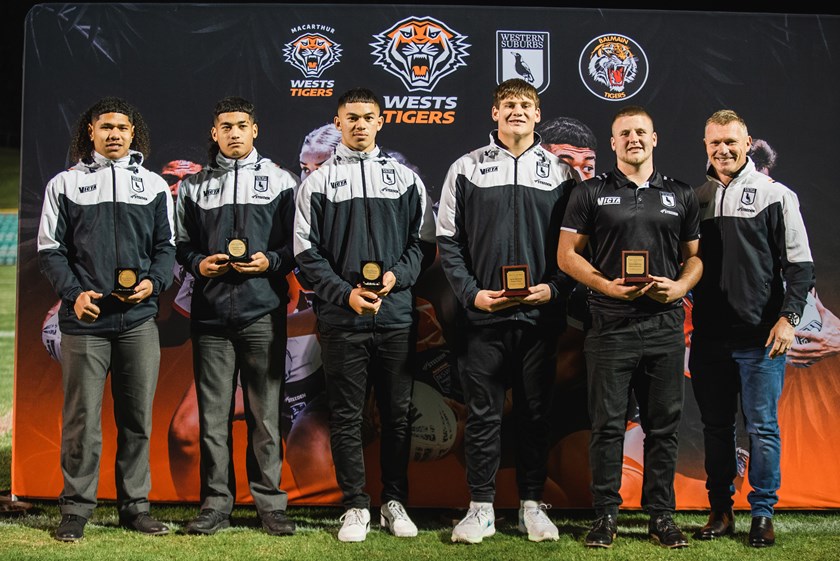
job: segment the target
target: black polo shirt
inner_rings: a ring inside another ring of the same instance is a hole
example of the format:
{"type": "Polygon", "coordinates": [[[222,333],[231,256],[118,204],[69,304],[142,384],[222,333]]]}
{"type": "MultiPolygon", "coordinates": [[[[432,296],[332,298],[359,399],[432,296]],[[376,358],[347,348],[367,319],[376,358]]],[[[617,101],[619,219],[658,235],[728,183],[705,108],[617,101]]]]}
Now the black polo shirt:
{"type": "MultiPolygon", "coordinates": [[[[651,275],[676,279],[680,271],[682,258],[680,244],[699,238],[699,205],[694,191],[686,184],[664,176],[655,170],[645,186],[639,187],[616,168],[612,172],[600,174],[572,191],[562,225],[563,230],[589,236],[589,243],[592,265],[609,279],[614,279],[622,276],[621,257],[623,250],[647,250],[649,254],[649,271],[651,275]]],[[[681,307],[681,301],[663,304],[645,296],[629,301],[614,299],[595,291],[590,291],[589,301],[592,314],[627,317],[641,317],[681,307]]]]}

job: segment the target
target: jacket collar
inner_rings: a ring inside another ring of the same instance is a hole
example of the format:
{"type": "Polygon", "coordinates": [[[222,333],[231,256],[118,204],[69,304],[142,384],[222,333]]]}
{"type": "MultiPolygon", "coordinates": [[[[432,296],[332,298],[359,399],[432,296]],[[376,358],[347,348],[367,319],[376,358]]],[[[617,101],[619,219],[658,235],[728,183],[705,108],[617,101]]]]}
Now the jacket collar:
{"type": "MultiPolygon", "coordinates": [[[[616,165],[613,170],[613,174],[615,178],[615,188],[618,189],[630,186],[637,186],[632,180],[628,179],[626,175],[622,173],[616,165]]],[[[662,175],[654,167],[654,171],[646,183],[651,187],[659,189],[663,189],[664,187],[662,175]]]]}
{"type": "Polygon", "coordinates": [[[232,170],[236,167],[240,169],[247,167],[253,167],[258,168],[262,158],[254,147],[249,154],[243,158],[237,159],[228,158],[221,153],[221,151],[217,154],[215,163],[213,167],[219,168],[225,170],[232,170]]]}
{"type": "MultiPolygon", "coordinates": [[[[753,161],[748,155],[746,164],[737,172],[730,183],[730,185],[734,182],[757,171],[753,161]]],[[[710,165],[707,171],[707,179],[723,186],[722,180],[720,180],[714,167],[710,165]]]]}
{"type": "Polygon", "coordinates": [[[114,165],[116,167],[127,169],[132,172],[136,172],[138,167],[143,163],[143,154],[137,151],[130,150],[128,154],[122,158],[116,160],[112,160],[102,155],[95,151],[91,151],[90,162],[86,159],[81,162],[88,170],[93,171],[114,165]]]}
{"type": "Polygon", "coordinates": [[[375,146],[371,152],[360,152],[352,149],[340,142],[335,149],[335,153],[336,161],[340,162],[343,160],[351,162],[356,162],[369,159],[375,159],[381,155],[381,150],[379,146],[375,146]]]}
{"type": "MultiPolygon", "coordinates": [[[[498,138],[498,129],[491,131],[490,135],[490,140],[492,145],[498,148],[512,157],[514,157],[513,155],[507,148],[498,138]]],[[[538,133],[534,132],[534,140],[533,144],[522,153],[520,157],[533,150],[542,143],[542,138],[538,133]]]]}

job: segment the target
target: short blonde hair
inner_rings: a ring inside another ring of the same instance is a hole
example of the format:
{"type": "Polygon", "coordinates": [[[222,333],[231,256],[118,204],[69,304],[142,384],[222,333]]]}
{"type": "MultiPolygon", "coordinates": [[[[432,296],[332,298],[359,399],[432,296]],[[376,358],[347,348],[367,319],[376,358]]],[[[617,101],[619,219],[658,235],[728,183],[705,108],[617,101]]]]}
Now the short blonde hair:
{"type": "Polygon", "coordinates": [[[743,128],[748,135],[747,123],[734,111],[729,109],[723,109],[717,111],[708,118],[706,122],[706,126],[713,124],[723,126],[725,126],[733,122],[738,122],[743,128]]]}

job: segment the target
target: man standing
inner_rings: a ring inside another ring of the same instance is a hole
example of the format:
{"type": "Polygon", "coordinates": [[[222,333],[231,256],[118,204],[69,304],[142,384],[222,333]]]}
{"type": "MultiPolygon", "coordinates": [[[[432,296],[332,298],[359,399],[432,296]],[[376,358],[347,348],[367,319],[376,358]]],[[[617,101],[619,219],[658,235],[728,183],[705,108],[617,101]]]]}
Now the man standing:
{"type": "Polygon", "coordinates": [[[698,256],[698,202],[690,187],[660,174],[653,165],[653,150],[658,142],[651,117],[642,107],[627,106],[613,118],[611,146],[617,157],[616,169],[586,182],[584,187],[574,191],[565,215],[557,253],[560,268],[588,287],[593,326],[586,335],[585,350],[589,388],[588,394],[592,431],[590,450],[593,500],[597,518],[584,542],[589,547],[611,547],[617,531],[625,424],[629,393],[634,392],[638,403],[641,425],[645,434],[642,506],[650,517],[649,534],[663,546],[675,549],[689,544],[671,517],[676,504],[673,490],[678,444],[677,433],[682,409],[684,385],[684,342],[682,297],[694,286],[702,274],[702,264],[698,256]],[[588,245],[592,253],[591,263],[580,255],[588,245]]]}
{"type": "Polygon", "coordinates": [[[777,412],[783,384],[786,352],[790,349],[809,290],[814,286],[814,267],[796,193],[758,171],[747,154],[752,144],[745,121],[732,110],[720,110],[706,121],[704,141],[709,162],[708,181],[696,190],[701,206],[701,249],[707,272],[694,291],[694,330],[689,364],[695,393],[704,427],[705,463],[711,513],[708,523],[697,533],[700,539],[710,539],[734,532],[733,481],[736,475],[735,430],[739,397],[750,441],[749,480],[752,490],[749,494],[752,520],[748,543],[756,548],[775,544],[772,519],[780,481],[780,435],[777,412]]]}
{"type": "Polygon", "coordinates": [[[253,143],[259,132],[253,103],[238,97],[227,97],[218,102],[214,111],[210,165],[184,180],[177,195],[177,259],[195,279],[191,304],[191,332],[200,429],[201,513],[185,526],[188,533],[211,534],[228,526],[235,495],[231,434],[237,378],[242,386],[248,435],[246,462],[250,490],[264,529],[271,535],[294,534],[296,524],[286,516],[287,494],[279,489],[282,453],[280,418],[285,364],[287,273],[293,268],[292,235],[296,178],[257,152],[253,143]]]}
{"type": "Polygon", "coordinates": [[[360,88],[347,91],[339,99],[334,124],[342,136],[333,156],[307,177],[298,192],[295,222],[295,255],[304,279],[314,289],[318,329],[330,411],[330,434],[332,454],[346,512],[337,538],[344,542],[363,542],[370,528],[369,497],[365,491],[365,470],[362,446],[362,413],[369,382],[373,387],[382,425],[380,455],[383,488],[381,496],[380,523],[398,537],[415,537],[418,530],[403,508],[408,494],[407,472],[411,434],[408,414],[413,382],[407,365],[413,344],[413,287],[420,273],[423,250],[421,240],[432,243],[434,221],[421,178],[376,146],[376,137],[384,122],[379,100],[372,91],[360,88]]]}
{"type": "Polygon", "coordinates": [[[565,301],[570,287],[554,262],[552,253],[558,239],[560,220],[577,174],[566,164],[542,148],[534,128],[541,118],[537,91],[524,80],[514,79],[501,83],[494,92],[491,114],[499,129],[491,134],[490,144],[464,155],[451,166],[443,185],[437,234],[442,266],[464,310],[466,329],[458,364],[467,410],[465,441],[467,476],[471,497],[468,513],[452,531],[452,542],[478,543],[495,533],[494,516],[495,480],[501,458],[501,426],[507,386],[512,388],[514,421],[517,427],[516,470],[520,498],[519,529],[533,541],[558,540],[558,530],[545,513],[546,505],[540,503],[545,482],[548,450],[548,412],[556,365],[556,343],[565,321],[565,301]]]}
{"type": "Polygon", "coordinates": [[[54,535],[59,541],[79,541],[96,504],[101,450],[100,414],[105,383],[110,369],[116,426],[118,433],[115,474],[120,525],[132,530],[153,535],[168,534],[168,528],[150,516],[148,496],[150,489],[149,441],[152,427],[152,404],[158,377],[160,351],[157,326],[154,319],[158,309],[158,295],[171,283],[174,254],[172,200],[165,180],[141,166],[149,151],[149,134],[144,120],[136,109],[119,98],[103,98],[81,116],[69,154],[77,163],[51,180],[46,189],[38,239],[39,266],[63,302],[58,321],[62,336],[61,352],[63,393],[61,465],[65,485],[59,498],[62,520],[54,535]]]}

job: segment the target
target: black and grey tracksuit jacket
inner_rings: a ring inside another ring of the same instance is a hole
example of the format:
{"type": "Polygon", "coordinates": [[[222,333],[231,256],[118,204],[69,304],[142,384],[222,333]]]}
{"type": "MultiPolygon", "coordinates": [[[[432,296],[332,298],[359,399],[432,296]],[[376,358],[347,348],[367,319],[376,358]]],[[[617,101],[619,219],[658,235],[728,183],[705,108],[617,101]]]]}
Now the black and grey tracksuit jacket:
{"type": "Polygon", "coordinates": [[[476,324],[488,324],[510,320],[519,320],[534,324],[541,322],[565,323],[565,298],[575,283],[558,269],[556,254],[561,222],[571,190],[578,180],[577,174],[564,162],[541,147],[538,134],[533,145],[517,158],[500,145],[494,132],[490,144],[464,155],[451,166],[444,182],[438,214],[437,239],[442,265],[455,293],[466,312],[468,322],[476,324]],[[553,301],[541,306],[521,305],[490,313],[475,308],[473,301],[480,290],[500,290],[502,286],[501,266],[528,264],[531,285],[546,283],[551,287],[553,301]]]}
{"type": "Polygon", "coordinates": [[[708,181],[697,189],[701,215],[701,234],[700,245],[704,268],[703,276],[694,289],[693,323],[696,335],[728,339],[732,345],[763,346],[771,328],[783,314],[793,312],[802,315],[808,291],[815,285],[814,265],[797,197],[793,191],[756,170],[751,159],[725,188],[710,167],[708,181]]]}
{"type": "Polygon", "coordinates": [[[363,331],[379,328],[390,329],[409,327],[413,320],[413,299],[410,288],[415,284],[420,272],[422,255],[421,241],[434,243],[434,220],[423,183],[414,172],[376,147],[371,153],[356,152],[339,143],[333,156],[302,183],[297,196],[294,249],[297,262],[305,280],[315,292],[314,306],[320,322],[348,330],[363,331]],[[348,306],[350,293],[361,281],[361,263],[364,259],[383,261],[383,272],[391,271],[396,276],[396,285],[383,300],[378,314],[360,316],[348,306]]]}
{"type": "Polygon", "coordinates": [[[221,152],[209,167],[183,181],[179,189],[176,211],[176,241],[178,262],[195,278],[191,306],[191,319],[194,326],[212,328],[227,327],[242,329],[267,314],[281,309],[287,301],[288,284],[284,276],[293,269],[292,238],[295,193],[298,183],[296,177],[260,155],[255,148],[246,157],[237,160],[226,158],[221,152]],[[227,252],[226,239],[247,238],[249,256],[261,251],[267,257],[270,267],[259,275],[243,274],[232,269],[218,277],[206,278],[199,271],[199,263],[209,255],[227,252]]]}
{"type": "Polygon", "coordinates": [[[142,166],[143,154],[131,150],[128,155],[118,160],[111,160],[95,152],[90,157],[54,177],[46,187],[38,237],[38,256],[40,268],[62,300],[58,324],[63,333],[74,334],[105,335],[121,333],[139,325],[155,315],[158,309],[157,296],[171,283],[175,252],[172,197],[168,186],[163,178],[142,166]],[[149,279],[153,286],[153,295],[137,304],[125,304],[110,295],[114,288],[117,268],[137,268],[139,281],[149,279]],[[80,293],[91,289],[104,295],[97,303],[101,314],[94,323],[81,322],[75,315],[74,304],[80,293]]]}

